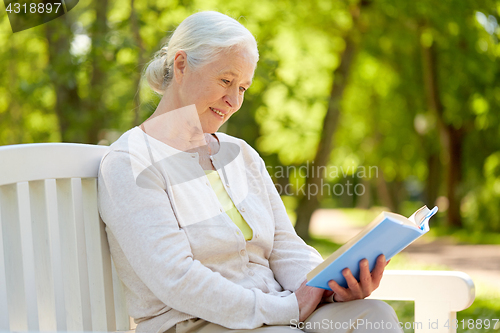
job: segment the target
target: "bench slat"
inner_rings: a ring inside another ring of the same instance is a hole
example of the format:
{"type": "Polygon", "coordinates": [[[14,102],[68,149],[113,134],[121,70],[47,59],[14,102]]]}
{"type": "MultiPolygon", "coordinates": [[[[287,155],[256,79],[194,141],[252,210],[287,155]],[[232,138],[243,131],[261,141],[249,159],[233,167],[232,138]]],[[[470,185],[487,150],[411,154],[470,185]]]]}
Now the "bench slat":
{"type": "Polygon", "coordinates": [[[0,331],[9,331],[9,311],[7,289],[7,283],[5,262],[3,234],[3,225],[7,223],[4,221],[4,215],[3,208],[1,203],[4,202],[2,192],[2,188],[0,185],[0,331]]]}
{"type": "Polygon", "coordinates": [[[51,269],[53,280],[52,278],[55,307],[55,316],[56,326],[58,331],[67,331],[65,302],[64,291],[64,285],[62,259],[62,248],[60,232],[60,219],[58,211],[57,194],[57,185],[55,179],[46,179],[44,182],[44,191],[46,207],[48,235],[49,254],[51,261],[51,269]]]}
{"type": "Polygon", "coordinates": [[[111,267],[111,263],[109,249],[103,223],[95,223],[100,221],[97,206],[97,182],[94,177],[93,179],[82,179],[83,207],[83,213],[87,253],[87,257],[90,264],[88,268],[90,282],[91,311],[92,309],[92,326],[95,331],[105,331],[109,329],[115,330],[115,319],[112,289],[105,286],[112,286],[111,267]]]}
{"type": "Polygon", "coordinates": [[[37,293],[35,273],[35,264],[33,240],[33,234],[29,193],[29,186],[28,182],[17,183],[17,193],[18,211],[20,232],[21,254],[21,258],[23,274],[25,307],[26,307],[27,324],[28,330],[36,331],[39,330],[37,293]]]}

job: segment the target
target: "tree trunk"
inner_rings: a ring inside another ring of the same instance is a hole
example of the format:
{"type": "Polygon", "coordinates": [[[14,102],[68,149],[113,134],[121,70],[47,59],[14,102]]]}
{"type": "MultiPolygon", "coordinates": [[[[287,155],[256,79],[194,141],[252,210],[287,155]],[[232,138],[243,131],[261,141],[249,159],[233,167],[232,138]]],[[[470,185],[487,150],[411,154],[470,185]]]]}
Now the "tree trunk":
{"type": "Polygon", "coordinates": [[[140,35],[140,28],[137,16],[134,5],[135,0],[131,0],[131,10],[130,19],[131,27],[135,42],[138,48],[138,63],[141,70],[137,74],[134,81],[134,86],[137,89],[134,98],[134,115],[133,126],[138,126],[140,123],[140,107],[141,103],[140,98],[140,86],[142,71],[142,67],[145,61],[144,57],[145,49],[143,41],[140,35]]]}
{"type": "Polygon", "coordinates": [[[436,53],[436,47],[434,42],[430,47],[426,47],[422,46],[424,75],[424,82],[428,107],[436,113],[440,132],[441,144],[444,150],[444,159],[446,174],[446,187],[449,204],[447,212],[447,225],[461,227],[462,223],[460,213],[460,204],[461,198],[458,189],[461,179],[461,157],[463,137],[464,132],[463,128],[456,129],[453,125],[447,124],[444,118],[444,108],[441,102],[439,92],[436,53]]]}
{"type": "Polygon", "coordinates": [[[361,209],[368,209],[371,207],[372,203],[371,198],[372,200],[371,191],[371,180],[368,178],[363,177],[362,179],[361,177],[361,183],[365,192],[362,195],[358,196],[357,199],[356,208],[361,209]]]}
{"type": "Polygon", "coordinates": [[[447,189],[449,204],[448,208],[447,221],[448,226],[458,227],[462,227],[460,212],[461,194],[459,190],[460,182],[461,182],[462,168],[461,161],[463,136],[461,131],[453,129],[454,130],[447,130],[449,146],[449,157],[448,164],[446,169],[447,173],[447,189]]]}
{"type": "Polygon", "coordinates": [[[439,153],[431,153],[427,158],[428,175],[426,180],[425,191],[425,201],[428,206],[435,205],[438,196],[440,181],[440,171],[441,165],[439,159],[439,153]]]}
{"type": "Polygon", "coordinates": [[[377,193],[380,200],[382,204],[383,205],[388,208],[391,212],[396,212],[398,207],[397,206],[391,193],[390,188],[388,183],[385,179],[382,169],[380,169],[379,174],[380,172],[379,178],[378,176],[376,180],[377,182],[377,193]]]}
{"type": "Polygon", "coordinates": [[[99,140],[99,131],[105,127],[106,111],[103,107],[104,105],[102,95],[106,88],[106,53],[107,44],[106,37],[108,30],[107,22],[108,0],[98,0],[94,2],[94,10],[96,17],[91,29],[92,47],[90,54],[92,65],[92,74],[90,82],[90,91],[89,98],[87,102],[87,109],[89,114],[87,126],[88,126],[86,142],[96,144],[99,140]]]}
{"type": "Polygon", "coordinates": [[[75,73],[77,72],[76,65],[72,63],[72,57],[70,54],[70,49],[71,41],[73,37],[67,15],[63,16],[44,25],[46,38],[48,42],[48,50],[49,64],[47,67],[50,78],[53,83],[56,96],[55,112],[58,118],[59,129],[61,134],[61,140],[64,142],[83,142],[84,138],[78,130],[71,125],[81,123],[81,100],[78,94],[78,87],[75,73]]]}
{"type": "MultiPolygon", "coordinates": [[[[18,92],[11,92],[11,94],[8,98],[9,103],[6,109],[10,112],[0,112],[0,125],[7,124],[13,124],[10,126],[5,126],[5,130],[2,125],[2,134],[3,134],[7,131],[8,135],[4,135],[0,145],[17,144],[24,143],[23,128],[24,128],[23,121],[23,110],[18,102],[22,102],[20,98],[18,98],[18,92]]],[[[9,55],[7,69],[10,84],[12,84],[18,80],[17,68],[18,68],[17,60],[20,55],[20,53],[17,47],[16,43],[12,43],[8,49],[9,55]]]]}
{"type": "MultiPolygon", "coordinates": [[[[313,187],[318,189],[317,193],[321,193],[321,185],[324,177],[317,170],[327,165],[332,148],[332,141],[337,125],[340,112],[340,104],[344,90],[346,86],[351,65],[355,52],[355,43],[350,36],[345,38],[345,48],[342,54],[340,64],[333,74],[334,79],[330,95],[329,104],[323,123],[323,128],[315,157],[314,162],[308,165],[308,171],[306,181],[306,194],[299,199],[299,203],[296,210],[297,218],[295,228],[298,235],[305,240],[310,240],[309,230],[310,220],[313,213],[319,206],[319,198],[320,194],[312,195],[308,194],[308,189],[313,187]],[[311,168],[316,168],[315,173],[311,168]]],[[[353,19],[358,18],[353,15],[353,19]]],[[[359,16],[359,13],[354,14],[359,16]]]]}

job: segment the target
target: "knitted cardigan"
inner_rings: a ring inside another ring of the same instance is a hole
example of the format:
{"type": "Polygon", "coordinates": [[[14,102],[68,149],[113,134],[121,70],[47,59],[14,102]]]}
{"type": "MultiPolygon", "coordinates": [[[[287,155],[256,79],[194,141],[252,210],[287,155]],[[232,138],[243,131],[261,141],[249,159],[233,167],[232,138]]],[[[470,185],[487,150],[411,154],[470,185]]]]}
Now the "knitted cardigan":
{"type": "Polygon", "coordinates": [[[300,285],[308,272],[323,261],[319,253],[298,237],[288,217],[283,203],[259,154],[243,140],[219,132],[215,133],[220,143],[220,149],[211,159],[231,199],[253,232],[253,238],[248,241],[224,211],[199,162],[199,155],[178,150],[146,134],[138,127],[133,127],[113,143],[101,162],[98,177],[98,206],[100,215],[105,224],[111,253],[119,277],[124,284],[129,313],[137,324],[136,332],[164,332],[178,322],[192,318],[200,318],[231,329],[251,329],[264,325],[289,325],[292,319],[299,321],[299,308],[294,292],[300,285]]]}

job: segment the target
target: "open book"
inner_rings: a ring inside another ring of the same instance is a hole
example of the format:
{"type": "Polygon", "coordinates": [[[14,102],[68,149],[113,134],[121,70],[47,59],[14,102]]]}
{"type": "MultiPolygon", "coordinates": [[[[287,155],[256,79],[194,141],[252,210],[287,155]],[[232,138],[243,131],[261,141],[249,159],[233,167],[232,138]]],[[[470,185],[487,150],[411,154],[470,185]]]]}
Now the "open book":
{"type": "Polygon", "coordinates": [[[347,283],[341,272],[347,267],[350,269],[354,277],[359,281],[360,274],[359,261],[364,258],[368,259],[370,272],[374,269],[377,257],[383,253],[388,260],[401,251],[422,235],[429,231],[428,221],[438,211],[437,206],[430,210],[424,205],[408,218],[401,215],[389,212],[383,212],[369,224],[357,235],[351,239],[310,272],[307,275],[307,285],[329,290],[328,281],[335,280],[340,286],[347,287],[347,283]]]}

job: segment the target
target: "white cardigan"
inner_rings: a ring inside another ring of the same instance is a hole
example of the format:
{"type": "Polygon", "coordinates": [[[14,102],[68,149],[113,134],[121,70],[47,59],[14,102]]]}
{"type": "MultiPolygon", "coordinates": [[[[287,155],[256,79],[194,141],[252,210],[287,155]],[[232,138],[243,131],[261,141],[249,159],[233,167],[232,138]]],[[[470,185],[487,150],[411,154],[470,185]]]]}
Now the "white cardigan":
{"type": "Polygon", "coordinates": [[[323,261],[319,253],[298,237],[288,217],[282,201],[259,154],[243,140],[217,132],[220,143],[219,152],[210,157],[231,199],[253,231],[253,239],[245,241],[243,234],[224,211],[205,174],[198,161],[199,154],[180,151],[145,134],[138,126],[123,134],[112,146],[101,162],[98,179],[98,202],[99,212],[105,224],[112,256],[119,276],[125,286],[129,312],[138,324],[136,332],[164,332],[178,322],[196,317],[233,329],[251,329],[264,325],[289,325],[292,319],[299,320],[299,310],[294,291],[298,288],[308,272],[323,261]]]}

